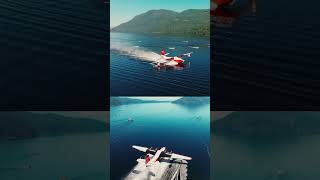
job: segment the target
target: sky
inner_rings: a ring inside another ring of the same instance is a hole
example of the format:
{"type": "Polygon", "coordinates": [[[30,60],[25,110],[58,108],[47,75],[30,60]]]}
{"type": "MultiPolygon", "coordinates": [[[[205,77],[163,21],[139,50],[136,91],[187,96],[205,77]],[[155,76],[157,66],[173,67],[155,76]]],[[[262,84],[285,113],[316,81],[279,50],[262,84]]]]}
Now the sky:
{"type": "Polygon", "coordinates": [[[169,97],[163,96],[159,96],[161,97],[128,97],[133,99],[148,100],[163,101],[174,101],[181,98],[182,97],[178,97],[176,96],[172,97],[168,96],[169,97]]]}
{"type": "Polygon", "coordinates": [[[210,7],[210,1],[208,0],[110,0],[110,24],[111,28],[121,24],[130,20],[135,16],[148,11],[150,10],[159,9],[165,9],[180,12],[184,10],[191,9],[209,9],[210,7]]]}

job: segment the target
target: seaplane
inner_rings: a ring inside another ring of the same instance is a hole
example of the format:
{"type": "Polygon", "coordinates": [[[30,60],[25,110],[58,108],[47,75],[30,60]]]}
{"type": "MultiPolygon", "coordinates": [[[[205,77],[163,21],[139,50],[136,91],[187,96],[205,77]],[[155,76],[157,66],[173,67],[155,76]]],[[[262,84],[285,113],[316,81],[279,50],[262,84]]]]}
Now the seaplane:
{"type": "Polygon", "coordinates": [[[169,152],[166,147],[158,148],[151,148],[134,145],[131,147],[141,152],[143,152],[147,154],[137,159],[138,164],[129,172],[125,179],[128,180],[139,180],[143,179],[150,180],[187,180],[187,162],[193,159],[190,157],[174,153],[171,151],[169,152]]]}
{"type": "Polygon", "coordinates": [[[187,160],[192,160],[192,158],[190,157],[177,154],[171,152],[167,152],[166,147],[162,147],[161,149],[156,149],[144,147],[133,145],[132,147],[137,150],[146,153],[146,156],[145,163],[147,167],[154,165],[154,164],[159,162],[159,159],[160,161],[162,157],[169,157],[170,160],[174,159],[187,160]],[[153,156],[152,153],[155,153],[153,156]]]}
{"type": "MultiPolygon", "coordinates": [[[[167,67],[182,66],[185,61],[183,58],[184,57],[191,57],[191,54],[194,52],[191,52],[179,55],[180,56],[167,56],[171,53],[165,53],[165,51],[163,48],[161,52],[160,58],[156,59],[154,62],[150,63],[155,66],[153,67],[167,67]]],[[[156,53],[155,53],[155,54],[159,55],[156,53]]]]}

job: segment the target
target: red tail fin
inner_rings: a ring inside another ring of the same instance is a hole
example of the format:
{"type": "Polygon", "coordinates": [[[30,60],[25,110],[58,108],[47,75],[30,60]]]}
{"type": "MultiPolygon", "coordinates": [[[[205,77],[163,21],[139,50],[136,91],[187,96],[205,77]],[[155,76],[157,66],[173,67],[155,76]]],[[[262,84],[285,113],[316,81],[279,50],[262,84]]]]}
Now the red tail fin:
{"type": "Polygon", "coordinates": [[[146,165],[151,159],[149,155],[150,154],[147,154],[145,160],[146,165]]]}

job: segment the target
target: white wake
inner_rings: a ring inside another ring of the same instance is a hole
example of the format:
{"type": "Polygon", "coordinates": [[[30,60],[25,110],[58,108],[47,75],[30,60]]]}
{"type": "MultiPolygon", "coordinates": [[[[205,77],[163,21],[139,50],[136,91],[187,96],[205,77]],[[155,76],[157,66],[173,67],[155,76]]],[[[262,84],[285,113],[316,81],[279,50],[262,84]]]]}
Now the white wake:
{"type": "Polygon", "coordinates": [[[120,44],[111,44],[110,47],[111,50],[114,50],[118,52],[123,55],[129,56],[133,58],[142,60],[147,61],[155,61],[160,58],[161,58],[161,56],[152,51],[143,49],[138,47],[126,45],[120,44]]]}

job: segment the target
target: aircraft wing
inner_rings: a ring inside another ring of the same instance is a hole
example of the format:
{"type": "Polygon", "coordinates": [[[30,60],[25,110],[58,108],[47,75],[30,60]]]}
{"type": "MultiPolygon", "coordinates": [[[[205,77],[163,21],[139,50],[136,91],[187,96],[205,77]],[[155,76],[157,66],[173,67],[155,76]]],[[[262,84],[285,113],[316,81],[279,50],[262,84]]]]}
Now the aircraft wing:
{"type": "Polygon", "coordinates": [[[180,155],[178,154],[172,153],[170,154],[172,159],[179,159],[188,160],[192,160],[192,158],[187,156],[180,155]]]}
{"type": "Polygon", "coordinates": [[[146,152],[149,148],[144,147],[140,146],[133,145],[132,148],[133,148],[139,151],[146,152]]]}

